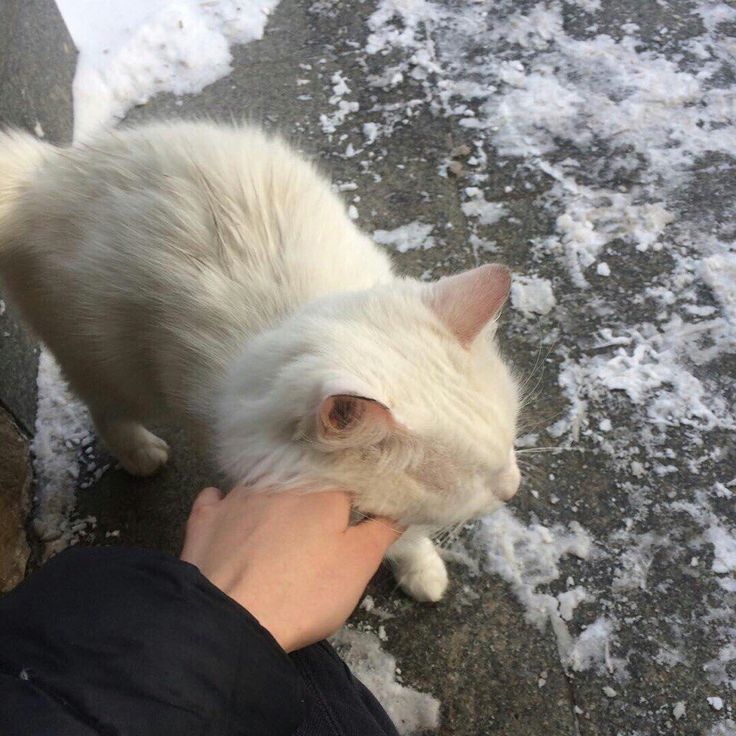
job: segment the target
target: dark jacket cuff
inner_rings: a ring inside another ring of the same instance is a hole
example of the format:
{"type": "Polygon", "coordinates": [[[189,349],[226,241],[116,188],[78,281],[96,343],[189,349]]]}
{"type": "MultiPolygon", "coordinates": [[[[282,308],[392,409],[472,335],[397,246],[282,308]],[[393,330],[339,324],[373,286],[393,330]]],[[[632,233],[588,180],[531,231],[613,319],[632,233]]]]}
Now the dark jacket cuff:
{"type": "Polygon", "coordinates": [[[0,601],[0,715],[0,734],[35,734],[27,728],[11,729],[21,725],[30,698],[4,697],[3,687],[23,688],[44,712],[55,708],[60,719],[75,718],[81,725],[98,733],[168,736],[204,733],[280,736],[293,733],[301,721],[305,710],[301,679],[287,656],[268,632],[243,608],[215,587],[192,565],[157,551],[120,547],[68,549],[47,563],[43,568],[0,601]]]}

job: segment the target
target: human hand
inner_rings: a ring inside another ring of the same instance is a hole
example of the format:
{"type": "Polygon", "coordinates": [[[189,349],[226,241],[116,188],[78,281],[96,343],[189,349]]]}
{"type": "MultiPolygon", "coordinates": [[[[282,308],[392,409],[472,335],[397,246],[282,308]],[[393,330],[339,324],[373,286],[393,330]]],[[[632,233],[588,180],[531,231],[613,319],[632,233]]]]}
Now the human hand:
{"type": "Polygon", "coordinates": [[[351,613],[388,548],[401,534],[392,521],[376,518],[349,527],[350,497],[342,492],[297,493],[253,493],[244,487],[236,487],[226,496],[213,487],[203,490],[195,500],[187,525],[181,559],[194,564],[216,586],[247,609],[273,636],[285,651],[293,651],[325,638],[339,628],[351,613]]]}

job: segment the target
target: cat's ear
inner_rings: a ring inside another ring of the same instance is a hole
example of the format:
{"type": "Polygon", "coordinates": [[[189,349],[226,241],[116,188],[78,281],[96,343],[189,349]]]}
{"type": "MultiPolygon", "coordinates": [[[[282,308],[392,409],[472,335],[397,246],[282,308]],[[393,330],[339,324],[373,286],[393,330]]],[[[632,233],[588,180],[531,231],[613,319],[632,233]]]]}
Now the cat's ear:
{"type": "Polygon", "coordinates": [[[318,415],[318,434],[322,439],[339,446],[366,446],[375,444],[386,436],[394,426],[393,418],[389,409],[377,401],[365,397],[347,394],[332,394],[323,399],[320,405],[318,415]]]}
{"type": "Polygon", "coordinates": [[[442,321],[458,339],[463,346],[468,347],[475,339],[486,325],[497,316],[508,296],[511,283],[511,275],[508,268],[500,264],[489,264],[452,276],[443,278],[430,286],[427,298],[428,303],[442,321]]]}

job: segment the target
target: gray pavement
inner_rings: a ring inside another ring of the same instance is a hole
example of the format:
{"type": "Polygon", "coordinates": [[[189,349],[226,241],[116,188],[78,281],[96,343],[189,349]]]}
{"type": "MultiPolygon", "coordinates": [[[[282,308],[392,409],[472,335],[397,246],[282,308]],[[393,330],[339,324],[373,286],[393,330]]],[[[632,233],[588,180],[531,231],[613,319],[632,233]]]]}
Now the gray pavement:
{"type": "MultiPolygon", "coordinates": [[[[609,239],[605,258],[616,271],[615,280],[588,274],[592,289],[577,289],[563,261],[539,246],[556,229],[555,180],[523,158],[500,155],[489,138],[439,112],[426,86],[453,75],[450,61],[428,82],[405,73],[402,81],[388,88],[371,82],[390,64],[412,68],[396,47],[387,56],[365,54],[369,19],[376,3],[281,0],[261,41],[233,49],[233,72],[193,97],[160,96],[130,111],[125,124],[163,117],[247,118],[283,134],[316,159],[336,183],[358,185],[346,191],[365,231],[389,230],[413,221],[435,224],[435,247],[395,255],[403,273],[432,278],[490,260],[502,260],[521,273],[533,272],[553,282],[558,304],[552,313],[529,319],[508,308],[501,324],[501,341],[520,374],[536,384],[524,421],[543,445],[573,446],[575,451],[528,455],[525,486],[511,505],[518,519],[551,527],[579,522],[593,537],[599,551],[585,560],[563,556],[557,578],[539,589],[560,595],[569,577],[595,592],[595,602],[575,608],[567,627],[577,637],[602,616],[617,622],[607,655],[624,665],[576,668],[563,656],[550,624],[543,629],[528,623],[514,583],[484,571],[474,529],[464,532],[465,543],[482,565],[479,572],[456,556],[449,561],[453,582],[446,599],[434,606],[418,605],[398,593],[388,571],[380,571],[369,590],[378,608],[385,613],[386,647],[397,659],[403,683],[437,697],[442,703],[440,733],[454,736],[571,734],[576,736],[733,734],[735,661],[726,659],[720,685],[707,668],[736,635],[732,594],[712,576],[700,576],[690,560],[700,557],[701,569],[710,569],[714,551],[699,542],[703,526],[686,508],[698,491],[736,475],[732,430],[723,423],[702,431],[689,425],[672,425],[655,441],[642,413],[619,392],[601,396],[585,385],[577,391],[590,416],[609,418],[612,428],[608,446],[585,417],[579,436],[555,438],[544,430],[569,414],[571,398],[557,378],[568,363],[596,353],[598,328],[656,323],[662,305],[633,297],[672,271],[683,242],[634,257],[623,236],[609,239]],[[635,561],[645,567],[644,584],[618,588],[611,582],[621,570],[630,570],[632,538],[618,536],[627,518],[641,536],[651,532],[658,540],[635,561]],[[319,116],[334,112],[332,79],[337,72],[350,82],[346,98],[360,105],[333,134],[326,133],[319,116]],[[467,214],[468,186],[480,186],[486,201],[503,203],[506,216],[488,226],[467,214]],[[362,126],[378,121],[394,130],[367,147],[362,126]],[[481,167],[488,177],[479,180],[460,143],[488,157],[481,167]],[[652,482],[631,475],[632,461],[652,468],[652,482]],[[460,175],[438,175],[454,149],[460,175]],[[718,694],[725,708],[716,712],[706,699],[718,694]],[[685,702],[687,715],[675,719],[674,706],[685,702]],[[671,470],[657,475],[666,455],[671,470]],[[703,461],[702,445],[715,450],[703,461]],[[359,155],[345,155],[349,143],[359,155]]],[[[163,430],[174,448],[172,463],[156,478],[140,481],[114,469],[78,493],[78,516],[95,515],[98,524],[88,538],[93,543],[130,543],[177,551],[190,499],[199,488],[216,480],[215,472],[175,432],[163,430]]],[[[620,40],[625,23],[636,23],[643,53],[690,54],[689,40],[703,35],[704,24],[685,1],[669,3],[616,2],[590,14],[571,2],[561,5],[565,31],[579,39],[603,33],[620,40]]],[[[690,222],[707,222],[720,239],[733,238],[733,160],[725,154],[699,158],[696,168],[712,173],[687,177],[681,185],[660,186],[668,205],[690,222]]],[[[609,139],[584,142],[560,140],[548,159],[556,164],[572,157],[580,161],[580,182],[649,198],[659,185],[647,175],[645,160],[626,168],[605,169],[609,139]]],[[[0,399],[27,430],[33,425],[34,353],[12,322],[3,322],[0,346],[0,399]]],[[[69,95],[41,97],[37,79],[21,95],[0,93],[0,119],[34,127],[36,117],[54,141],[69,138],[69,95]]],[[[734,354],[726,351],[693,368],[693,374],[733,405],[734,354]]],[[[715,514],[731,529],[736,523],[733,504],[726,495],[709,501],[715,514]]],[[[48,61],[60,75],[53,85],[69,86],[70,59],[48,61]]],[[[376,629],[376,614],[359,609],[352,624],[376,629]]],[[[532,63],[542,45],[517,51],[524,63],[532,63]]],[[[701,286],[698,303],[719,307],[713,296],[701,286]]],[[[464,49],[459,65],[485,49],[464,49]]],[[[512,10],[532,11],[535,3],[519,3],[512,10]]],[[[501,50],[513,59],[512,45],[501,50]]]]}

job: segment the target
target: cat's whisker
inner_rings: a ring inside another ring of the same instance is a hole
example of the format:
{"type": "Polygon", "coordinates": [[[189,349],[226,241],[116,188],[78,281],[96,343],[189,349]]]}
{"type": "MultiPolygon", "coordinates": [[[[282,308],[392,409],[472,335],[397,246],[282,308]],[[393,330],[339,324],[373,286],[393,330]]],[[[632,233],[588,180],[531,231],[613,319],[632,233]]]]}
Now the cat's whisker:
{"type": "Polygon", "coordinates": [[[570,451],[571,452],[587,452],[586,448],[578,447],[542,447],[538,448],[521,448],[514,451],[517,456],[521,454],[524,455],[535,454],[549,452],[553,453],[570,451]]]}
{"type": "Polygon", "coordinates": [[[522,385],[520,392],[522,397],[520,404],[522,409],[529,405],[537,389],[540,385],[545,373],[546,361],[555,345],[551,345],[541,360],[538,359],[541,354],[541,345],[540,345],[534,365],[530,374],[522,385]],[[530,381],[534,378],[534,374],[537,372],[538,366],[542,366],[537,381],[532,389],[527,392],[526,388],[530,381]]]}
{"type": "Polygon", "coordinates": [[[519,434],[524,434],[531,433],[538,430],[544,426],[548,426],[565,413],[567,409],[563,408],[553,414],[541,417],[535,423],[530,423],[524,420],[520,422],[518,430],[519,434]]]}
{"type": "Polygon", "coordinates": [[[399,534],[404,532],[400,529],[393,526],[386,521],[386,517],[381,513],[376,514],[374,515],[365,513],[354,507],[351,507],[351,513],[355,514],[362,518],[363,521],[368,521],[373,520],[399,534]]]}

